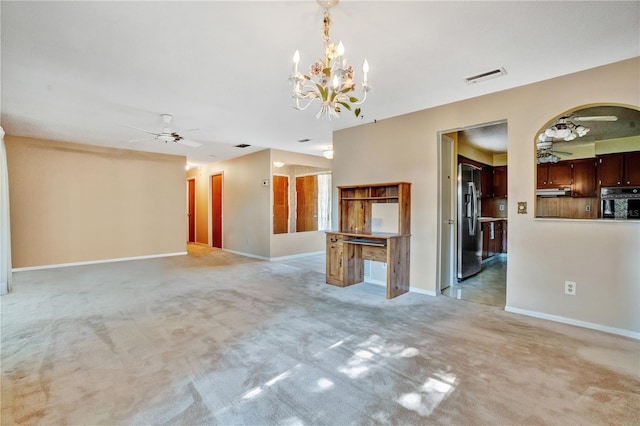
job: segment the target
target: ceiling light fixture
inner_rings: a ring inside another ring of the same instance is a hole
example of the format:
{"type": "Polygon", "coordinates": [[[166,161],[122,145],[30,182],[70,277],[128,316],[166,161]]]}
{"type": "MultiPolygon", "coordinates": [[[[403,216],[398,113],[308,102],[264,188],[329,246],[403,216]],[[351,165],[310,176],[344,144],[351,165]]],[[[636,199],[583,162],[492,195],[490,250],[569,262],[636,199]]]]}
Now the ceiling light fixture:
{"type": "Polygon", "coordinates": [[[323,156],[328,159],[333,159],[333,155],[334,153],[333,149],[328,149],[330,150],[326,150],[323,152],[323,156]]]}
{"type": "Polygon", "coordinates": [[[558,139],[562,139],[566,141],[570,141],[575,139],[578,137],[583,137],[588,133],[590,129],[581,125],[576,125],[572,122],[562,117],[559,121],[544,131],[544,135],[551,138],[558,139]]]}
{"type": "Polygon", "coordinates": [[[280,168],[284,166],[285,164],[284,162],[276,161],[274,161],[273,164],[276,168],[280,168]]]}
{"type": "MultiPolygon", "coordinates": [[[[316,0],[324,9],[324,27],[322,36],[324,44],[324,60],[321,59],[310,66],[308,75],[302,74],[297,70],[301,55],[297,49],[293,56],[294,66],[293,73],[289,79],[293,86],[292,94],[295,99],[295,108],[299,110],[305,110],[316,100],[321,101],[320,110],[315,118],[338,118],[343,108],[352,112],[352,108],[365,102],[367,93],[370,89],[367,79],[369,68],[366,58],[363,64],[363,76],[362,89],[363,95],[361,100],[355,97],[356,85],[354,79],[353,66],[348,66],[344,57],[344,46],[341,41],[337,46],[329,41],[330,18],[329,9],[337,4],[339,0],[316,0]]],[[[361,110],[358,106],[353,111],[357,118],[360,114],[361,110]]]]}

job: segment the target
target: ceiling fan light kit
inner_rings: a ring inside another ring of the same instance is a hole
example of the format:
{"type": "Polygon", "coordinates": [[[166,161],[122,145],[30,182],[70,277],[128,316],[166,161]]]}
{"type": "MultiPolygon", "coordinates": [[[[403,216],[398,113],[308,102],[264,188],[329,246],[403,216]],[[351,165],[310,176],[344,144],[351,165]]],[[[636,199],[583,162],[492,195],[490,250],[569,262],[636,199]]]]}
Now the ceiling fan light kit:
{"type": "Polygon", "coordinates": [[[293,87],[292,96],[295,100],[295,108],[299,110],[305,110],[317,99],[320,103],[320,110],[315,118],[339,118],[343,108],[354,112],[356,117],[360,116],[361,109],[357,106],[365,102],[370,87],[368,83],[367,76],[369,65],[365,58],[363,65],[363,80],[361,84],[362,99],[355,97],[356,89],[353,67],[347,63],[344,53],[344,46],[341,41],[336,45],[330,42],[329,36],[330,24],[330,18],[329,9],[337,4],[338,0],[325,1],[316,0],[324,9],[323,25],[324,59],[312,64],[309,69],[309,74],[300,73],[298,67],[301,55],[297,49],[293,57],[294,67],[293,72],[289,80],[293,87]]]}

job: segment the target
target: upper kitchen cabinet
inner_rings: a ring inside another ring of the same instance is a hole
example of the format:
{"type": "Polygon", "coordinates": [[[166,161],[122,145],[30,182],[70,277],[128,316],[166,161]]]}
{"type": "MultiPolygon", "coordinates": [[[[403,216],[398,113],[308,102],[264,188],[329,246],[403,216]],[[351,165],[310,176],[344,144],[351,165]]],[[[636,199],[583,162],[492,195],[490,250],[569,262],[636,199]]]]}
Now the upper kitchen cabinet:
{"type": "Polygon", "coordinates": [[[624,154],[625,178],[626,184],[634,186],[640,186],[640,151],[636,152],[629,152],[624,154]]]}
{"type": "Polygon", "coordinates": [[[601,155],[597,156],[598,180],[599,185],[603,187],[618,186],[640,186],[640,151],[601,155]]]}
{"type": "Polygon", "coordinates": [[[483,165],[480,172],[481,182],[481,198],[484,199],[492,198],[494,190],[493,183],[493,167],[487,165],[483,165]]]}
{"type": "Polygon", "coordinates": [[[537,165],[537,189],[552,188],[562,188],[571,186],[572,180],[572,167],[570,162],[564,161],[563,162],[540,164],[537,165]]]}
{"type": "Polygon", "coordinates": [[[602,186],[615,186],[623,184],[624,175],[623,171],[624,165],[624,158],[623,154],[609,154],[607,155],[602,155],[597,157],[597,174],[598,184],[602,186]]]}
{"type": "Polygon", "coordinates": [[[572,173],[571,196],[574,197],[597,197],[596,172],[596,161],[593,159],[583,159],[571,161],[572,173]]]}
{"type": "Polygon", "coordinates": [[[493,168],[493,192],[494,198],[507,198],[508,191],[507,184],[507,166],[498,166],[493,168]]]}

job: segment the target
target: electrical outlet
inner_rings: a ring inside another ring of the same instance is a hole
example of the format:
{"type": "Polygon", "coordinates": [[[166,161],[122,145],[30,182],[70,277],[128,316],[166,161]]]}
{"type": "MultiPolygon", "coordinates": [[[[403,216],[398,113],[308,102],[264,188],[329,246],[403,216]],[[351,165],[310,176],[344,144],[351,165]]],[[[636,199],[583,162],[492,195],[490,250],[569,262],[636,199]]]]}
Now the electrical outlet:
{"type": "Polygon", "coordinates": [[[504,204],[500,204],[499,207],[499,211],[504,211],[505,207],[504,204]]]}
{"type": "Polygon", "coordinates": [[[592,211],[591,210],[591,206],[590,205],[586,205],[585,207],[585,211],[588,212],[592,211]]]}
{"type": "Polygon", "coordinates": [[[576,289],[577,285],[576,282],[569,281],[565,281],[565,294],[570,295],[576,295],[576,289]]]}

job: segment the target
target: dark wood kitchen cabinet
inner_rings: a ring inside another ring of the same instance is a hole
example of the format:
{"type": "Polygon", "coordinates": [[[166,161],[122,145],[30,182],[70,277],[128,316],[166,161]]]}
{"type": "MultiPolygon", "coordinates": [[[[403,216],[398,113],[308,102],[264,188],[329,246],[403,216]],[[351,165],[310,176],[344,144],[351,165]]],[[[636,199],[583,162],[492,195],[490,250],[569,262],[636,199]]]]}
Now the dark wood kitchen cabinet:
{"type": "Polygon", "coordinates": [[[597,178],[599,186],[636,186],[640,185],[640,151],[618,153],[601,155],[597,156],[597,178]]]}
{"type": "Polygon", "coordinates": [[[507,184],[507,166],[497,166],[493,168],[493,198],[507,198],[508,191],[507,184]]]}
{"type": "Polygon", "coordinates": [[[622,185],[624,176],[623,170],[624,164],[624,155],[620,153],[610,154],[597,156],[597,172],[598,184],[601,186],[617,186],[622,185]]]}
{"type": "Polygon", "coordinates": [[[640,151],[635,152],[624,153],[624,179],[625,185],[640,186],[640,151]]]}
{"type": "Polygon", "coordinates": [[[556,163],[537,164],[537,188],[539,189],[562,188],[571,186],[572,182],[572,169],[571,162],[567,161],[563,161],[556,163]]]}
{"type": "Polygon", "coordinates": [[[494,230],[495,250],[495,254],[498,254],[503,252],[503,227],[504,221],[495,221],[494,224],[494,230]]]}
{"type": "Polygon", "coordinates": [[[596,170],[596,162],[592,157],[587,159],[575,160],[571,162],[572,172],[571,197],[597,197],[596,170]]]}
{"type": "Polygon", "coordinates": [[[507,220],[492,220],[492,221],[481,222],[482,238],[482,260],[492,257],[498,254],[507,252],[507,220]]]}
{"type": "Polygon", "coordinates": [[[493,167],[485,165],[482,168],[480,172],[481,180],[481,199],[488,199],[493,197],[493,167]]]}

